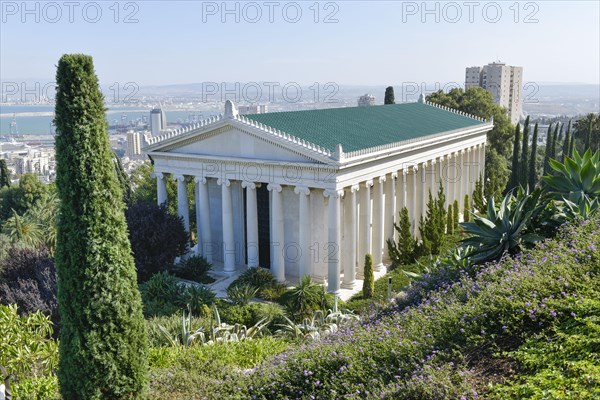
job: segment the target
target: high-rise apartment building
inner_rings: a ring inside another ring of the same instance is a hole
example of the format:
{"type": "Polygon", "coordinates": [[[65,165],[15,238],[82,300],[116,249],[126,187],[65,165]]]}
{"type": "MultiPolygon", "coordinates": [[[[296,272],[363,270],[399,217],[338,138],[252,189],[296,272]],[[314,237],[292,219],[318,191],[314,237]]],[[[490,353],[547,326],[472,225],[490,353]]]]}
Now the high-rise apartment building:
{"type": "Polygon", "coordinates": [[[466,88],[477,86],[482,87],[492,94],[495,102],[507,110],[507,114],[511,122],[515,124],[519,122],[522,112],[522,105],[523,101],[522,96],[522,79],[523,71],[522,67],[509,66],[504,63],[498,62],[494,62],[482,67],[466,67],[465,84],[466,88]]]}
{"type": "Polygon", "coordinates": [[[131,160],[141,155],[141,133],[131,130],[127,132],[127,150],[126,154],[131,160]]]}
{"type": "Polygon", "coordinates": [[[367,94],[360,96],[360,98],[358,100],[358,106],[371,106],[375,105],[375,98],[374,96],[369,94],[367,94]]]}

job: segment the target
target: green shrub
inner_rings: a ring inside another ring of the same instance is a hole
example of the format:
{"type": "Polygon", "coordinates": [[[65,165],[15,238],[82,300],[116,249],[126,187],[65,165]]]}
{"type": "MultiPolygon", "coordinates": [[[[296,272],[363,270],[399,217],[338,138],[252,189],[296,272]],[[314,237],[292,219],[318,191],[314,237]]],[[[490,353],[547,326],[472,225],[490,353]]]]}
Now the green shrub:
{"type": "Polygon", "coordinates": [[[278,282],[269,270],[261,267],[257,267],[255,268],[249,268],[231,283],[230,287],[233,287],[241,285],[249,285],[258,289],[257,296],[260,298],[271,301],[276,301],[287,290],[286,286],[278,282]]]}
{"type": "Polygon", "coordinates": [[[184,291],[183,299],[192,315],[197,316],[206,316],[210,315],[210,307],[214,303],[216,296],[215,292],[205,286],[199,285],[188,286],[184,291]]]}
{"type": "Polygon", "coordinates": [[[38,311],[25,316],[19,316],[17,305],[0,305],[0,364],[6,368],[8,374],[12,375],[11,386],[16,399],[51,399],[55,397],[58,388],[56,379],[51,375],[58,365],[58,343],[52,339],[53,330],[50,318],[38,311]]]}
{"type": "MultiPolygon", "coordinates": [[[[164,335],[158,326],[163,326],[171,335],[175,336],[181,333],[182,316],[181,311],[168,316],[149,317],[146,321],[149,337],[149,342],[151,347],[155,347],[168,346],[169,344],[164,335]]],[[[211,317],[196,317],[192,316],[190,319],[192,330],[202,329],[208,331],[210,327],[211,317]]]]}
{"type": "Polygon", "coordinates": [[[220,300],[216,303],[221,320],[226,323],[233,325],[238,324],[247,326],[251,326],[255,324],[257,320],[253,312],[254,304],[239,305],[230,303],[230,302],[220,300]]]}
{"type": "Polygon", "coordinates": [[[240,305],[242,306],[247,304],[256,296],[258,292],[258,288],[254,287],[249,284],[238,284],[236,285],[230,285],[227,290],[228,298],[233,304],[240,305]]]}
{"type": "Polygon", "coordinates": [[[364,279],[363,283],[362,294],[364,299],[368,299],[373,296],[374,288],[374,272],[372,263],[372,259],[370,254],[366,254],[365,258],[364,273],[364,279]]]}
{"type": "Polygon", "coordinates": [[[198,256],[194,256],[187,258],[173,268],[172,273],[176,276],[183,279],[194,281],[199,283],[208,284],[214,282],[214,279],[208,276],[208,272],[213,266],[205,258],[198,256]]]}
{"type": "Polygon", "coordinates": [[[140,285],[140,290],[144,307],[144,315],[149,316],[167,316],[172,314],[183,308],[186,304],[185,294],[186,290],[177,277],[174,276],[165,271],[155,274],[147,281],[140,285]]]}

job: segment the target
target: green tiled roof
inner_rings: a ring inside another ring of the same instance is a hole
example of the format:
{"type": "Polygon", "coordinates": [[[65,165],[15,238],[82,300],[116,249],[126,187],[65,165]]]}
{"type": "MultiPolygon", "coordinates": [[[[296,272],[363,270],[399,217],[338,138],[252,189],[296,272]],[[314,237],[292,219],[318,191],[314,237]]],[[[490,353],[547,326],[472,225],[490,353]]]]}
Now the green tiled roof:
{"type": "Polygon", "coordinates": [[[405,103],[403,104],[339,108],[245,115],[245,117],[255,121],[272,127],[328,149],[334,151],[338,143],[342,144],[343,152],[350,152],[370,147],[392,143],[481,124],[478,120],[422,103],[405,103]]]}

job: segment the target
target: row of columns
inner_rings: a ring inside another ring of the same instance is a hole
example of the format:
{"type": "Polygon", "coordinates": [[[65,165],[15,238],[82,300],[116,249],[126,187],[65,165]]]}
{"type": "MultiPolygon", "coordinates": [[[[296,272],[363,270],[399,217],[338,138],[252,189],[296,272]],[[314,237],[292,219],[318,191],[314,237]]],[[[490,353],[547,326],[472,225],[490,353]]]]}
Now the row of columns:
{"type": "MultiPolygon", "coordinates": [[[[479,174],[483,174],[484,144],[473,148],[459,151],[422,163],[405,166],[397,171],[378,176],[340,190],[326,189],[322,193],[327,202],[328,225],[327,230],[328,249],[327,268],[328,291],[336,293],[340,290],[341,264],[344,271],[341,288],[353,288],[357,278],[363,278],[363,263],[366,254],[372,254],[375,271],[383,270],[387,254],[386,240],[395,236],[394,225],[402,208],[406,206],[409,210],[413,234],[417,235],[419,218],[426,212],[429,190],[435,197],[441,183],[446,191],[446,206],[455,200],[461,201],[465,194],[471,194],[479,174]],[[341,201],[344,197],[343,217],[344,239],[342,243],[342,212],[341,201]],[[450,175],[451,165],[456,166],[454,174],[450,175]]],[[[270,183],[266,186],[271,195],[271,271],[278,281],[285,281],[284,232],[284,205],[281,184],[270,183]]],[[[304,186],[294,186],[294,192],[299,196],[298,209],[298,237],[300,249],[303,255],[299,260],[299,276],[310,275],[312,268],[310,253],[312,226],[312,220],[310,202],[311,188],[304,186]]],[[[196,213],[198,232],[198,253],[212,263],[211,233],[208,182],[206,177],[195,177],[196,213]]],[[[218,178],[217,184],[221,186],[221,199],[223,230],[223,263],[225,272],[232,272],[235,268],[235,253],[233,211],[231,180],[218,178]]],[[[259,263],[258,242],[258,219],[256,190],[262,183],[242,181],[241,185],[246,191],[246,244],[248,267],[257,267],[259,263]]],[[[178,189],[178,211],[184,222],[186,229],[190,230],[187,186],[188,176],[175,175],[178,189]]],[[[158,202],[163,203],[167,201],[166,174],[156,173],[158,202]]]]}

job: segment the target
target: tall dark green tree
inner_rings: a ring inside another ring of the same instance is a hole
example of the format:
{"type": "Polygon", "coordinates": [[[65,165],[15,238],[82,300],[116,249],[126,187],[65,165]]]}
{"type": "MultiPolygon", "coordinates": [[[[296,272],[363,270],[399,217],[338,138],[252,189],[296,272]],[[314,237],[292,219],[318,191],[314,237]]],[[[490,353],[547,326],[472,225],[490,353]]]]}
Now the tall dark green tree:
{"type": "Polygon", "coordinates": [[[537,175],[537,152],[538,130],[538,123],[536,122],[533,133],[532,141],[531,152],[528,169],[529,173],[528,178],[528,186],[532,191],[537,183],[538,178],[537,175]]]}
{"type": "Polygon", "coordinates": [[[57,187],[60,200],[60,216],[57,227],[56,263],[58,278],[58,299],[62,325],[60,333],[60,356],[58,375],[62,397],[66,400],[87,399],[139,399],[143,397],[147,381],[147,335],[142,312],[141,297],[137,286],[135,269],[125,222],[123,197],[114,168],[103,99],[90,55],[75,54],[62,56],[58,64],[56,79],[57,85],[55,116],[56,131],[57,187]]]}
{"type": "Polygon", "coordinates": [[[575,145],[576,141],[575,134],[573,134],[572,133],[571,138],[569,145],[568,152],[568,156],[571,157],[575,149],[575,145]]]}
{"type": "Polygon", "coordinates": [[[550,124],[547,131],[546,136],[546,141],[544,157],[543,170],[543,175],[547,175],[548,174],[550,170],[550,166],[549,162],[551,153],[552,145],[552,124],[550,124]]]}
{"type": "Polygon", "coordinates": [[[507,187],[507,191],[517,186],[519,181],[519,166],[520,160],[521,138],[521,131],[520,124],[517,123],[513,140],[513,153],[512,158],[511,173],[507,187]]]}
{"type": "Polygon", "coordinates": [[[565,137],[562,147],[562,160],[564,161],[565,157],[570,156],[569,152],[569,148],[571,140],[571,120],[569,120],[565,137]]]}
{"type": "Polygon", "coordinates": [[[388,86],[385,91],[384,104],[395,104],[395,100],[394,89],[392,86],[388,86]]]}
{"type": "Polygon", "coordinates": [[[470,221],[471,217],[471,206],[469,196],[468,194],[465,194],[464,198],[463,209],[463,222],[466,222],[470,221]]]}
{"type": "Polygon", "coordinates": [[[388,253],[395,266],[412,263],[414,261],[415,251],[415,242],[412,235],[409,215],[407,207],[403,207],[399,214],[399,222],[393,226],[397,234],[398,239],[397,243],[392,239],[387,239],[388,247],[388,253]]]}
{"type": "Polygon", "coordinates": [[[7,167],[6,160],[4,159],[0,159],[0,189],[4,187],[10,187],[11,185],[10,174],[7,167]]]}
{"type": "Polygon", "coordinates": [[[458,200],[454,200],[452,207],[453,217],[454,229],[452,230],[456,233],[459,232],[459,226],[460,228],[459,221],[459,212],[460,214],[459,204],[458,200]]]}
{"type": "Polygon", "coordinates": [[[115,171],[120,186],[123,194],[123,198],[126,204],[129,204],[131,201],[132,192],[130,180],[124,169],[121,161],[116,152],[113,152],[113,159],[115,166],[115,171]]]}
{"type": "Polygon", "coordinates": [[[560,123],[557,123],[554,130],[552,137],[552,140],[550,152],[550,158],[552,159],[556,159],[557,157],[557,144],[559,135],[559,131],[560,123]]]}
{"type": "Polygon", "coordinates": [[[372,262],[372,258],[371,254],[365,254],[364,277],[363,286],[362,290],[363,298],[367,299],[373,297],[374,287],[374,272],[372,262]]]}
{"type": "Polygon", "coordinates": [[[591,149],[592,145],[593,124],[593,120],[591,118],[589,121],[587,134],[586,136],[584,152],[585,151],[588,149],[591,149]]]}
{"type": "Polygon", "coordinates": [[[483,213],[485,210],[485,205],[483,185],[483,177],[480,175],[475,185],[475,189],[473,193],[473,203],[474,207],[479,213],[483,213]]]}
{"type": "Polygon", "coordinates": [[[447,212],[446,231],[447,235],[453,235],[454,233],[454,227],[455,225],[454,220],[453,205],[449,204],[447,212]]]}
{"type": "Polygon", "coordinates": [[[523,133],[521,153],[521,160],[519,164],[519,185],[526,187],[528,178],[527,167],[529,164],[529,140],[530,122],[530,118],[531,117],[527,116],[524,126],[523,133]]]}

